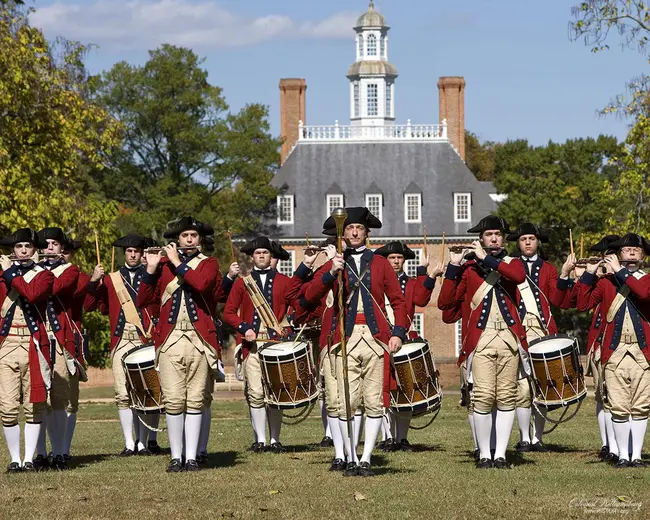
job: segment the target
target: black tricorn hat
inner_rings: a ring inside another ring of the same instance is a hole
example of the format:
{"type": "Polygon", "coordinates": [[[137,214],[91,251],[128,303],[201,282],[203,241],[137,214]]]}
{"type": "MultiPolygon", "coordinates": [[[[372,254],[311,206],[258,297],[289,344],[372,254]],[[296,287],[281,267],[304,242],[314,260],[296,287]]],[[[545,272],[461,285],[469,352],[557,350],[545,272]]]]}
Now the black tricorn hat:
{"type": "Polygon", "coordinates": [[[83,244],[81,241],[73,239],[66,235],[65,240],[62,245],[63,245],[64,250],[69,251],[76,251],[81,248],[83,244]]]}
{"type": "Polygon", "coordinates": [[[143,237],[144,239],[144,247],[147,248],[159,247],[157,241],[150,237],[143,237]]]}
{"type": "Polygon", "coordinates": [[[215,250],[215,241],[213,236],[205,236],[202,240],[202,244],[203,244],[202,248],[203,252],[210,253],[214,252],[215,250]]]}
{"type": "Polygon", "coordinates": [[[37,233],[42,241],[47,244],[48,239],[54,240],[58,242],[63,246],[69,240],[68,238],[62,229],[58,227],[49,227],[41,230],[37,233]]]}
{"type": "MultiPolygon", "coordinates": [[[[381,221],[369,211],[368,207],[351,207],[346,209],[347,213],[347,217],[344,223],[344,227],[353,224],[362,224],[368,229],[376,228],[377,229],[382,227],[381,221]]],[[[331,215],[323,224],[323,234],[332,236],[336,236],[336,222],[331,215]]]]}
{"type": "Polygon", "coordinates": [[[598,252],[607,251],[609,248],[611,243],[618,241],[621,237],[618,235],[615,234],[611,235],[607,235],[604,237],[597,243],[590,248],[590,251],[594,252],[598,252]]]}
{"type": "Polygon", "coordinates": [[[382,247],[376,250],[375,253],[382,256],[387,257],[392,254],[396,254],[403,255],[406,260],[412,260],[416,258],[416,253],[406,245],[398,241],[394,241],[388,243],[382,247]]]}
{"type": "Polygon", "coordinates": [[[121,247],[125,249],[130,248],[144,249],[146,247],[152,247],[147,245],[147,240],[144,236],[136,234],[130,234],[125,236],[121,237],[114,241],[112,245],[116,247],[121,247]]]}
{"type": "Polygon", "coordinates": [[[334,234],[333,236],[329,236],[325,239],[319,244],[319,247],[325,247],[329,245],[333,245],[336,246],[337,244],[336,230],[334,228],[334,234]]]}
{"type": "Polygon", "coordinates": [[[505,219],[492,215],[488,215],[479,221],[477,225],[467,230],[468,233],[481,233],[487,230],[501,230],[509,234],[510,230],[509,225],[505,219]]]}
{"type": "Polygon", "coordinates": [[[274,258],[285,261],[291,259],[291,254],[282,247],[281,244],[275,241],[271,241],[272,248],[271,252],[273,257],[274,258]]]}
{"type": "Polygon", "coordinates": [[[259,236],[243,245],[240,251],[243,253],[252,256],[255,250],[260,249],[265,249],[269,251],[273,254],[274,249],[273,244],[270,239],[264,236],[259,236]]]}
{"type": "Polygon", "coordinates": [[[19,243],[26,242],[30,242],[34,244],[37,249],[43,249],[47,247],[47,241],[41,238],[38,233],[30,228],[21,228],[13,233],[0,239],[0,246],[13,246],[19,243]]]}
{"type": "Polygon", "coordinates": [[[186,216],[178,220],[175,224],[173,228],[165,232],[163,236],[169,239],[177,238],[183,231],[193,230],[198,232],[200,236],[214,235],[214,231],[212,227],[204,223],[197,220],[190,216],[186,216]]]}
{"type": "Polygon", "coordinates": [[[506,240],[511,241],[517,241],[521,236],[528,235],[533,235],[537,237],[541,243],[546,243],[549,241],[549,237],[547,233],[538,226],[534,224],[530,223],[523,223],[514,231],[507,235],[506,240]]]}
{"type": "Polygon", "coordinates": [[[616,251],[624,247],[640,247],[644,249],[645,254],[650,254],[650,244],[646,240],[646,239],[637,234],[628,233],[616,241],[610,242],[607,249],[617,250],[616,251]]]}

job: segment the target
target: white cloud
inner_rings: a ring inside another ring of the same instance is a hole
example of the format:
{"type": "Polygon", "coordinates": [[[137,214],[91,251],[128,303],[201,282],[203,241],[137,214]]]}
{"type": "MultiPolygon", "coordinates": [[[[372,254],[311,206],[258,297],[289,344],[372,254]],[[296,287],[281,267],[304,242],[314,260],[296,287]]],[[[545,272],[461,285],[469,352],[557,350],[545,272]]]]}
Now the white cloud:
{"type": "Polygon", "coordinates": [[[215,49],[251,45],[275,39],[301,38],[340,39],[353,37],[352,29],[358,13],[340,12],[320,20],[298,22],[287,16],[272,14],[251,18],[226,10],[216,0],[202,0],[195,2],[188,0],[97,0],[92,4],[83,5],[58,1],[48,6],[40,7],[31,17],[31,22],[45,31],[48,37],[62,36],[85,43],[91,43],[122,50],[152,48],[164,43],[168,43],[202,49],[215,49]]]}

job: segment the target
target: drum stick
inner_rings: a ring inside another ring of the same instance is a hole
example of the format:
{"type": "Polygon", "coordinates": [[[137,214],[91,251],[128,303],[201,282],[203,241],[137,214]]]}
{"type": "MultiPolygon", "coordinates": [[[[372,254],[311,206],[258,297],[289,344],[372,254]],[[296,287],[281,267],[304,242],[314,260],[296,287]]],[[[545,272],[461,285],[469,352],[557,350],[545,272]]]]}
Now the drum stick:
{"type": "Polygon", "coordinates": [[[427,258],[428,256],[427,238],[426,225],[423,225],[423,242],[424,254],[427,258]]]}
{"type": "Polygon", "coordinates": [[[442,235],[441,255],[441,264],[443,264],[444,266],[445,256],[445,234],[443,230],[442,235]]]}
{"type": "Polygon", "coordinates": [[[583,234],[582,236],[581,234],[580,241],[580,254],[579,258],[583,258],[584,239],[584,238],[583,234]]]}
{"type": "Polygon", "coordinates": [[[95,231],[95,241],[96,249],[97,265],[100,265],[101,263],[100,250],[99,246],[98,233],[99,232],[95,231]]]}
{"type": "Polygon", "coordinates": [[[572,236],[572,231],[573,230],[569,229],[570,247],[570,254],[573,255],[574,255],[573,241],[572,236]]]}
{"type": "Polygon", "coordinates": [[[113,245],[112,249],[111,260],[111,272],[114,272],[115,256],[115,248],[113,245]]]}
{"type": "Polygon", "coordinates": [[[305,233],[306,245],[308,249],[310,246],[310,242],[309,238],[308,233],[305,233]]]}
{"type": "Polygon", "coordinates": [[[227,235],[230,243],[231,255],[231,263],[235,263],[236,259],[235,254],[234,247],[232,239],[232,235],[230,231],[226,232],[227,235]]]}

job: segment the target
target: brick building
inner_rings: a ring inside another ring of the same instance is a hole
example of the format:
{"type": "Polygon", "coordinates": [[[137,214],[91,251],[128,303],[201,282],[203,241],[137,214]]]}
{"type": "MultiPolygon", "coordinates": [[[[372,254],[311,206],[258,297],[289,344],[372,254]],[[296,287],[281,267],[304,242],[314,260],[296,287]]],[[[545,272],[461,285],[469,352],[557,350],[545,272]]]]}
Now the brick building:
{"type": "MultiPolygon", "coordinates": [[[[281,98],[282,166],[272,182],[281,192],[277,201],[277,221],[269,222],[280,230],[277,237],[292,256],[292,260],[280,263],[279,270],[290,275],[302,259],[306,232],[314,242],[322,239],[322,223],[334,208],[341,206],[366,206],[382,220],[383,228],[372,231],[370,247],[375,249],[392,240],[404,240],[418,255],[422,254],[425,226],[428,237],[428,249],[432,263],[442,259],[441,239],[444,231],[446,243],[467,243],[473,239],[467,232],[474,222],[496,209],[498,197],[492,183],[478,181],[465,164],[464,125],[464,100],[465,82],[462,77],[441,77],[437,85],[439,93],[439,124],[395,124],[397,68],[388,61],[388,25],[371,1],[368,11],[360,16],[354,29],[356,60],[348,69],[350,109],[349,124],[307,126],[306,109],[307,83],[305,79],[280,79],[281,98]]],[[[432,346],[437,360],[444,362],[456,357],[458,351],[460,326],[443,324],[436,303],[440,285],[439,280],[428,308],[418,309],[415,324],[432,346]]],[[[417,264],[417,260],[407,262],[406,271],[413,276],[417,264]]]]}

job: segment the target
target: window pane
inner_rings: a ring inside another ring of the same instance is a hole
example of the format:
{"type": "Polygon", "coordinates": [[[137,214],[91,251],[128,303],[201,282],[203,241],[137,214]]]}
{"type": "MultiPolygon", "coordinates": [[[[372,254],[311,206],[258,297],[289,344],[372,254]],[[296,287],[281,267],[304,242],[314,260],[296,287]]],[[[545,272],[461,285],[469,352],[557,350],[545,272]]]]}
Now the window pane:
{"type": "Polygon", "coordinates": [[[279,196],[278,199],[278,221],[282,223],[289,223],[293,221],[293,196],[279,196]]]}
{"type": "Polygon", "coordinates": [[[354,85],[354,113],[353,117],[359,117],[360,115],[360,109],[359,111],[360,103],[360,93],[359,82],[355,82],[354,85]]]}
{"type": "Polygon", "coordinates": [[[369,84],[367,91],[367,99],[368,107],[367,116],[376,116],[378,113],[378,88],[377,84],[369,84]]]}
{"type": "Polygon", "coordinates": [[[460,194],[455,194],[455,221],[470,221],[470,194],[462,193],[460,194]]]}
{"type": "Polygon", "coordinates": [[[414,316],[412,324],[412,329],[419,335],[417,336],[423,337],[424,330],[423,323],[423,313],[415,313],[414,316]]]}
{"type": "Polygon", "coordinates": [[[332,211],[336,208],[344,206],[343,195],[327,195],[327,216],[331,215],[332,211]]]}
{"type": "Polygon", "coordinates": [[[455,323],[455,344],[456,356],[458,356],[462,347],[462,321],[460,320],[455,323]]]}
{"type": "Polygon", "coordinates": [[[382,195],[377,194],[375,195],[366,195],[366,205],[371,213],[381,220],[382,218],[382,195]]]}
{"type": "Polygon", "coordinates": [[[387,117],[391,117],[392,95],[392,84],[387,84],[386,87],[386,115],[387,117]]]}
{"type": "Polygon", "coordinates": [[[364,43],[363,36],[359,36],[358,43],[358,52],[360,57],[363,57],[364,43]]]}
{"type": "Polygon", "coordinates": [[[277,265],[278,272],[287,276],[292,276],[294,271],[294,251],[289,251],[291,258],[288,260],[280,260],[277,265]]]}
{"type": "Polygon", "coordinates": [[[420,194],[411,194],[406,196],[406,220],[409,222],[420,221],[421,218],[420,215],[421,206],[420,201],[420,194]]]}
{"type": "Polygon", "coordinates": [[[413,249],[415,255],[415,259],[406,261],[405,263],[404,270],[407,275],[412,278],[417,276],[417,268],[419,264],[420,260],[420,256],[422,251],[421,249],[413,249]]]}
{"type": "Polygon", "coordinates": [[[370,56],[376,56],[377,54],[377,42],[376,37],[373,33],[368,36],[367,49],[367,55],[370,56]]]}
{"type": "Polygon", "coordinates": [[[380,57],[385,58],[385,39],[386,38],[382,37],[380,39],[380,57]]]}

